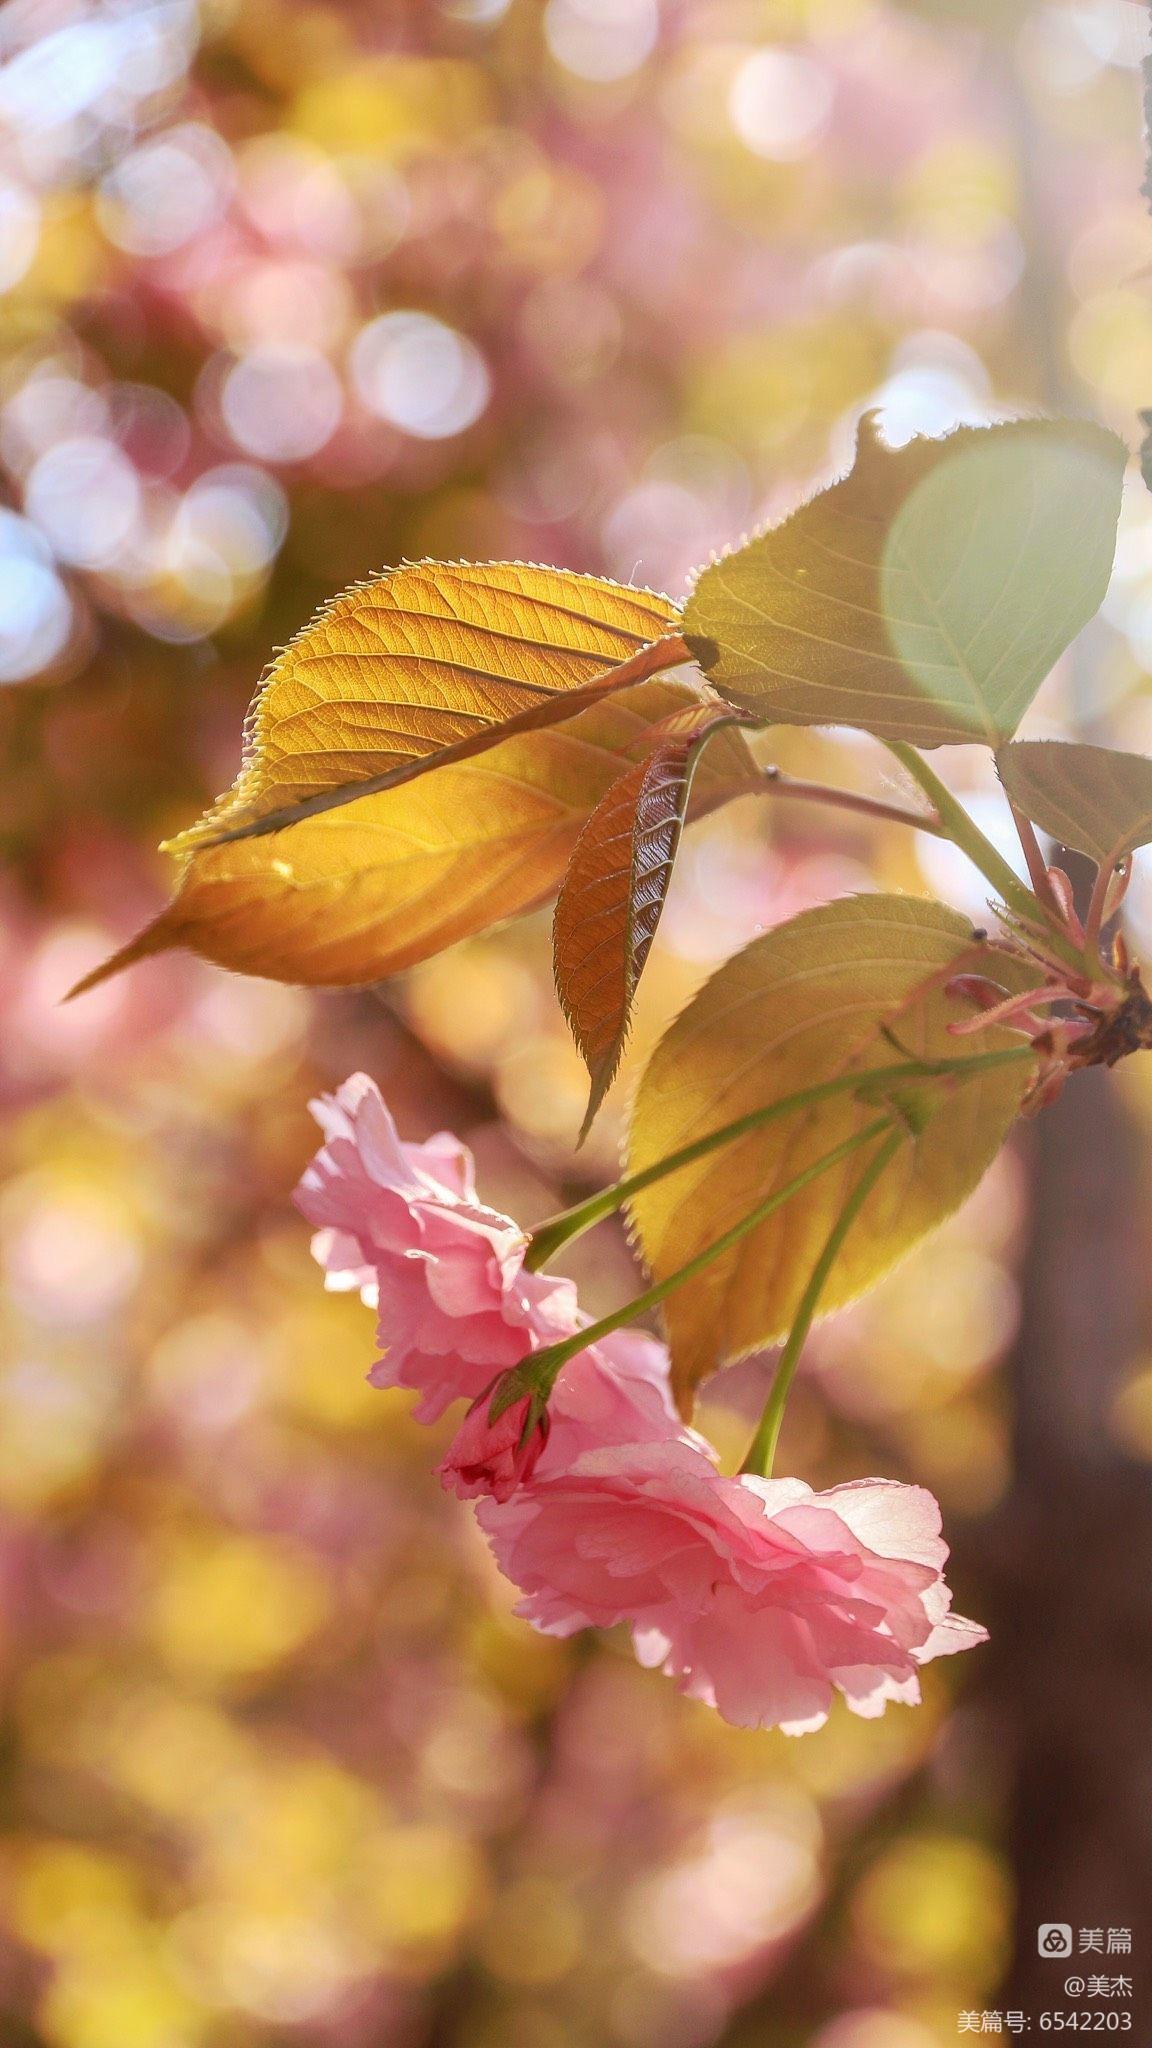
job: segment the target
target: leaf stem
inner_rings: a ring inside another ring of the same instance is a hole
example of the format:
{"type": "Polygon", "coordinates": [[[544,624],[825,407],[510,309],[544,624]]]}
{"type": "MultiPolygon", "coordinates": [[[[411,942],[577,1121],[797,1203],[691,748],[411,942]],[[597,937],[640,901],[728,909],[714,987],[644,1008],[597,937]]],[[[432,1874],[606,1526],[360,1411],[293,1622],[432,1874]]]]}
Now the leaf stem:
{"type": "Polygon", "coordinates": [[[1036,905],[1033,892],[1024,886],[1006,860],[979,829],[963,807],[918,751],[906,742],[890,739],[883,742],[930,799],[950,839],[961,848],[997,890],[1006,904],[1022,916],[1034,918],[1036,905]]]}
{"type": "Polygon", "coordinates": [[[1035,1057],[1030,1046],[1019,1046],[945,1061],[909,1060],[886,1066],[855,1070],[778,1099],[704,1135],[644,1169],[623,1178],[546,1220],[533,1234],[524,1261],[526,1268],[539,1271],[558,1250],[625,1205],[635,1194],[669,1174],[775,1120],[854,1088],[920,1078],[957,1078],[1035,1057]]]}
{"type": "Polygon", "coordinates": [[[517,1370],[537,1388],[546,1392],[567,1360],[661,1303],[668,1295],[704,1270],[823,1173],[892,1126],[890,1117],[884,1116],[849,1137],[775,1191],[715,1241],[675,1271],[615,1311],[557,1343],[531,1354],[517,1370]]]}
{"type": "MultiPolygon", "coordinates": [[[[876,1153],[842,1207],[808,1281],[779,1360],[772,1386],[754,1437],[741,1471],[764,1477],[770,1476],[790,1387],[818,1305],[844,1241],[872,1191],[907,1134],[899,1129],[891,1131],[886,1143],[876,1153]]],[[[871,1136],[891,1127],[882,1123],[861,1136],[871,1136]]]]}

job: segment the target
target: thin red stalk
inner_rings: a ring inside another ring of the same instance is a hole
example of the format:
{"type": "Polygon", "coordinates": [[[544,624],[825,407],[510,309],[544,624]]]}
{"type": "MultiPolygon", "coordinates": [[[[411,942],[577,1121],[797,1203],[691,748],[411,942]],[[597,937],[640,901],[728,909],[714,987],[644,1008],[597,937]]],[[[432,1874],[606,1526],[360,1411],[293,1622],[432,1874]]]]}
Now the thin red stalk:
{"type": "Polygon", "coordinates": [[[1051,912],[1060,917],[1062,913],[1050,880],[1048,871],[1032,821],[1010,800],[1010,810],[1024,854],[1033,888],[1038,898],[1051,912]]]}
{"type": "Polygon", "coordinates": [[[1035,1002],[1051,1003],[1063,999],[1063,992],[1046,984],[1012,996],[971,1018],[947,1025],[950,1035],[959,1036],[971,1035],[989,1026],[1005,1022],[1022,1011],[1027,1022],[1027,1014],[1035,1002]]]}
{"type": "Polygon", "coordinates": [[[920,812],[857,793],[784,775],[778,770],[765,770],[762,793],[799,799],[847,810],[924,830],[936,836],[948,836],[940,819],[933,813],[920,812]]]}
{"type": "Polygon", "coordinates": [[[1086,950],[1098,951],[1107,900],[1115,875],[1114,863],[1104,861],[1098,868],[1094,882],[1085,923],[1084,932],[1086,950]]]}

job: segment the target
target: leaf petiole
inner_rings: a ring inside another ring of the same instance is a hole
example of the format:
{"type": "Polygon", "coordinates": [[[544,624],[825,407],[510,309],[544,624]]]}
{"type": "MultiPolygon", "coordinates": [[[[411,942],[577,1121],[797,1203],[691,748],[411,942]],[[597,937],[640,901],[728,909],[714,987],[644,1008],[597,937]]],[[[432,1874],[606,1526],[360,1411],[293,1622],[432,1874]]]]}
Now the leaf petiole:
{"type": "Polygon", "coordinates": [[[935,1061],[908,1058],[889,1066],[855,1070],[780,1098],[708,1133],[651,1165],[624,1178],[545,1221],[533,1234],[523,1263],[530,1270],[540,1270],[557,1250],[615,1212],[641,1190],[669,1174],[775,1120],[854,1089],[914,1079],[958,1078],[1034,1058],[1031,1046],[1017,1046],[978,1055],[935,1061]]]}
{"type": "Polygon", "coordinates": [[[863,794],[789,776],[775,768],[765,768],[760,793],[783,798],[793,798],[844,810],[921,830],[938,837],[950,837],[947,827],[935,813],[917,811],[863,794]]]}
{"type": "MultiPolygon", "coordinates": [[[[842,1207],[808,1281],[779,1360],[770,1393],[741,1471],[763,1477],[770,1477],[788,1395],[800,1357],[823,1292],[846,1237],[867,1200],[907,1134],[897,1129],[891,1133],[869,1164],[842,1207]]],[[[873,1125],[861,1138],[872,1136],[889,1125],[873,1125]]]]}
{"type": "Polygon", "coordinates": [[[1033,889],[1040,903],[1059,920],[1062,914],[1037,837],[1034,824],[1009,796],[1009,806],[1028,868],[1033,889]]]}

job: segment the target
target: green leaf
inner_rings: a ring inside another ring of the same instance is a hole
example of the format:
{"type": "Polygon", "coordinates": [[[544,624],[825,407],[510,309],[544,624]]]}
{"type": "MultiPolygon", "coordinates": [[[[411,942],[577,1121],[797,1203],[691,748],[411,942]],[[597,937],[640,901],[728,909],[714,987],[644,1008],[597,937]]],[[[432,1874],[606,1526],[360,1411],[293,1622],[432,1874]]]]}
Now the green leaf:
{"type": "Polygon", "coordinates": [[[1027,420],[989,428],[963,428],[941,440],[916,439],[897,451],[883,445],[869,416],[862,421],[856,463],[849,475],[811,500],[781,525],[762,533],[702,571],[684,610],[685,639],[721,695],[767,719],[796,724],[845,724],[922,747],[979,739],[995,745],[1010,737],[1048,670],[1103,601],[1114,551],[1125,451],[1116,436],[1083,422],[1027,420]]]}
{"type": "MultiPolygon", "coordinates": [[[[629,1169],[641,1172],[669,1153],[773,1101],[856,1068],[862,1087],[768,1124],[652,1184],[633,1199],[631,1213],[645,1257],[657,1281],[682,1267],[793,1175],[875,1119],[878,1096],[909,1129],[909,1141],[857,1220],[821,1304],[833,1309],[862,1292],[974,1188],[1002,1142],[1034,1073],[1029,1060],[951,1082],[925,1082],[899,1100],[866,1077],[902,1055],[951,1059],[1021,1045],[1020,1035],[989,1028],[974,1041],[954,1038],[946,1025],[973,1016],[971,1000],[945,992],[953,974],[987,974],[1012,993],[1027,985],[1027,969],[973,935],[966,921],[939,903],[880,894],[837,901],[803,914],[754,942],[708,981],[658,1046],[640,1084],[632,1123],[629,1169]]],[[[667,1301],[675,1387],[683,1400],[718,1365],[779,1339],[789,1328],[815,1261],[861,1165],[852,1159],[837,1173],[824,1176],[667,1301]]]]}
{"type": "MultiPolygon", "coordinates": [[[[556,889],[588,814],[628,764],[647,755],[668,715],[700,703],[694,691],[681,684],[652,680],[545,731],[505,741],[482,756],[405,785],[305,819],[277,834],[191,848],[184,854],[174,900],[149,927],[81,984],[75,993],[145,956],[179,945],[238,971],[313,985],[359,985],[374,982],[429,957],[449,944],[542,902],[556,889]]],[[[718,737],[698,781],[698,795],[708,802],[748,782],[752,761],[738,733],[718,737]]]]}
{"type": "Polygon", "coordinates": [[[1042,741],[1015,743],[999,750],[996,764],[1005,791],[1017,808],[1060,844],[1078,850],[1103,867],[1112,867],[1136,848],[1152,841],[1152,761],[1145,756],[1083,744],[1042,741]]]}

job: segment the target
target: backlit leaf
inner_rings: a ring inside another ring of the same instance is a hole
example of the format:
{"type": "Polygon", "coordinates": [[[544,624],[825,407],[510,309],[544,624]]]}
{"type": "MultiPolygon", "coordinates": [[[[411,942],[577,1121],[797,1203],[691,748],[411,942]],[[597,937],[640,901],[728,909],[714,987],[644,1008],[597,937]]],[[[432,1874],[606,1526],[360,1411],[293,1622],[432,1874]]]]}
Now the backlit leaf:
{"type": "Polygon", "coordinates": [[[488,745],[494,731],[512,719],[565,717],[559,697],[595,682],[678,625],[677,609],[664,597],[559,569],[512,563],[480,564],[423,562],[403,566],[350,589],[328,605],[281,651],[262,681],[246,719],[244,763],[233,787],[174,846],[179,852],[311,799],[339,799],[359,784],[404,773],[448,747],[488,745]]]}
{"type": "Polygon", "coordinates": [[[997,766],[1005,790],[1017,807],[1054,839],[1089,856],[1101,866],[1111,867],[1137,847],[1152,841],[1152,760],[1144,756],[1090,745],[1043,741],[1014,743],[998,751],[997,766]]]}
{"type": "Polygon", "coordinates": [[[645,760],[619,778],[589,817],[575,848],[558,897],[554,926],[554,963],[557,991],[577,1043],[588,1065],[592,1086],[582,1134],[588,1129],[613,1078],[626,1041],[633,999],[659,923],[685,820],[692,783],[701,752],[725,717],[715,712],[688,713],[645,760]]]}
{"type": "MultiPolygon", "coordinates": [[[[152,925],[80,988],[138,959],[173,946],[185,946],[227,967],[280,980],[337,986],[370,983],[414,964],[452,943],[545,900],[557,886],[587,815],[618,777],[622,764],[642,758],[653,743],[653,725],[699,701],[685,685],[654,680],[539,734],[509,740],[474,761],[446,768],[401,788],[318,815],[272,835],[186,851],[175,899],[152,925]]],[[[747,782],[751,759],[737,734],[718,737],[697,781],[698,795],[711,801],[747,782]]]]}
{"type": "MultiPolygon", "coordinates": [[[[974,1039],[956,1039],[945,1027],[973,1014],[971,1001],[944,992],[953,973],[988,973],[1010,993],[1025,986],[1021,966],[974,937],[964,918],[935,902],[879,894],[836,901],[803,914],[755,941],[714,975],[667,1033],[643,1076],[633,1114],[629,1166],[635,1172],[711,1131],[796,1091],[858,1068],[866,1100],[853,1090],[759,1128],[658,1181],[635,1197],[631,1215],[654,1278],[661,1280],[718,1238],[782,1183],[876,1118],[876,1091],[866,1088],[867,1071],[909,1055],[954,1058],[1021,1044],[1019,1036],[992,1027],[974,1039]]],[[[1002,1142],[1034,1070],[1024,1061],[950,1083],[917,1084],[917,1104],[940,1102],[917,1136],[911,1136],[855,1222],[821,1306],[833,1309],[862,1292],[973,1189],[1002,1142]]],[[[677,1394],[685,1403],[700,1380],[720,1365],[783,1337],[837,1212],[870,1156],[865,1150],[815,1182],[665,1303],[677,1394]]]]}
{"type": "Polygon", "coordinates": [[[1011,736],[1043,678],[1103,600],[1114,551],[1125,450],[1116,437],[1084,422],[1034,420],[981,429],[961,428],[943,440],[915,439],[897,451],[884,446],[866,417],[852,472],[791,516],[703,570],[684,609],[684,637],[723,697],[782,724],[845,724],[924,747],[976,739],[995,745],[1011,736]]]}

